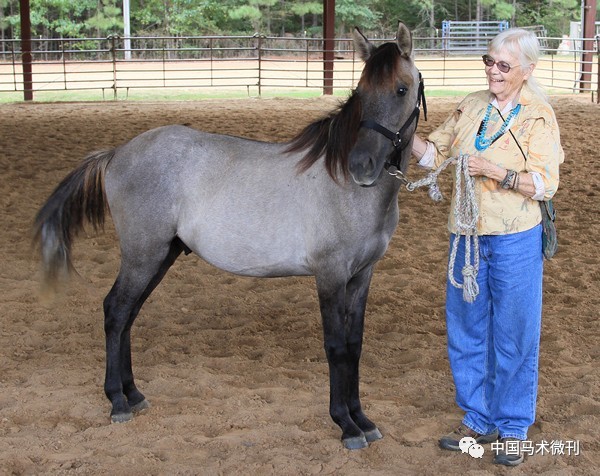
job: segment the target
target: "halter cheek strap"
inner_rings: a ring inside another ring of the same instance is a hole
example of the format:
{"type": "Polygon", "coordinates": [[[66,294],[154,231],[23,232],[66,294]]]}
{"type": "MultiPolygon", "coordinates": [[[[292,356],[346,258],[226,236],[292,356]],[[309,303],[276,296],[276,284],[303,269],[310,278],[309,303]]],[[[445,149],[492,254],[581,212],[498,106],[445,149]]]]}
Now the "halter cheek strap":
{"type": "Polygon", "coordinates": [[[408,145],[413,135],[417,128],[420,114],[420,109],[422,104],[425,120],[427,120],[427,109],[424,91],[424,82],[421,74],[419,71],[419,87],[418,91],[417,104],[409,117],[398,131],[393,132],[375,121],[371,119],[362,120],[359,126],[373,130],[383,135],[391,141],[395,149],[390,158],[386,163],[386,168],[394,167],[400,171],[400,163],[401,159],[400,154],[408,145]],[[405,138],[405,134],[414,121],[415,127],[412,134],[405,138]]]}

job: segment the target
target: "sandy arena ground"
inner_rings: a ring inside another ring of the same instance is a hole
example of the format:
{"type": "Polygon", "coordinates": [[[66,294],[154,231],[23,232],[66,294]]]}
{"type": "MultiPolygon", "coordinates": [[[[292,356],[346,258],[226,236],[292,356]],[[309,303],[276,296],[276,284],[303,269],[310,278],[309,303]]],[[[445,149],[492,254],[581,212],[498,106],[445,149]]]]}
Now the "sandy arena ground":
{"type": "MultiPolygon", "coordinates": [[[[76,242],[74,261],[81,278],[73,280],[64,296],[52,303],[40,301],[38,265],[30,247],[29,231],[34,215],[54,187],[89,151],[115,146],[154,126],[189,122],[195,128],[275,141],[288,140],[303,126],[332,108],[335,99],[259,99],[158,103],[0,104],[1,233],[0,248],[0,474],[212,474],[479,475],[500,474],[593,475],[600,465],[600,346],[598,338],[599,275],[598,238],[598,168],[599,106],[577,97],[553,97],[567,156],[557,199],[560,252],[546,266],[538,416],[529,436],[538,451],[540,442],[579,442],[579,454],[536,454],[515,470],[493,466],[489,446],[481,460],[437,449],[437,438],[457,424],[461,416],[455,405],[445,346],[444,297],[448,202],[433,204],[424,191],[400,192],[401,222],[384,259],[378,264],[371,288],[361,371],[362,397],[365,408],[385,437],[362,451],[349,452],[339,443],[340,431],[328,416],[328,370],[323,348],[317,300],[312,278],[261,279],[241,278],[216,270],[192,255],[180,258],[143,308],[133,332],[134,368],[139,386],[153,406],[128,424],[109,424],[109,403],[103,395],[104,349],[102,302],[120,266],[117,240],[110,220],[103,234],[87,233],[76,242]]],[[[423,135],[442,122],[457,100],[436,98],[429,100],[430,118],[418,125],[423,135]]],[[[450,178],[446,173],[443,187],[447,192],[450,178]]]]}

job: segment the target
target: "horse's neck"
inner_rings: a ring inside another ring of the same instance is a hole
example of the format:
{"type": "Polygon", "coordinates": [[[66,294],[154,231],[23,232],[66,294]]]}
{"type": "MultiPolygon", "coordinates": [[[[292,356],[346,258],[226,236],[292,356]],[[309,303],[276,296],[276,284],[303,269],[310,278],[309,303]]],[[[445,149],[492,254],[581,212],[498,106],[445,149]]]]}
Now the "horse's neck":
{"type": "Polygon", "coordinates": [[[384,171],[382,176],[376,186],[379,189],[380,195],[379,199],[381,203],[389,203],[397,201],[397,197],[401,186],[401,181],[397,179],[393,176],[384,171]]]}
{"type": "MultiPolygon", "coordinates": [[[[374,186],[360,189],[354,199],[356,206],[363,210],[364,218],[364,226],[373,221],[377,222],[381,219],[387,220],[391,219],[396,220],[397,210],[398,194],[401,186],[401,182],[388,174],[384,171],[385,175],[374,186]]],[[[374,225],[378,227],[381,225],[374,225]]]]}

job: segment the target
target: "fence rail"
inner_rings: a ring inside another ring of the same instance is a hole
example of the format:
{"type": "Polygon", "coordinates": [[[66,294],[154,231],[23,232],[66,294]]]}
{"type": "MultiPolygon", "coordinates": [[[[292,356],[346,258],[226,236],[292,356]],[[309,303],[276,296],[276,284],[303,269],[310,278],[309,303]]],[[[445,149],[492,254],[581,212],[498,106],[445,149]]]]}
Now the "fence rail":
{"type": "MultiPolygon", "coordinates": [[[[322,39],[254,36],[214,37],[131,37],[127,50],[121,37],[68,39],[32,39],[32,63],[33,81],[30,92],[99,90],[116,98],[118,93],[141,89],[159,88],[241,90],[250,95],[260,95],[269,90],[304,88],[324,90],[322,39]]],[[[442,37],[414,37],[416,62],[430,89],[474,90],[486,86],[479,48],[465,50],[462,36],[454,38],[461,41],[460,48],[452,48],[452,36],[442,37]]],[[[549,92],[590,92],[598,98],[599,36],[594,41],[594,51],[587,51],[561,44],[561,38],[541,38],[542,53],[535,75],[549,92]],[[584,57],[593,59],[582,62],[584,57]]],[[[0,94],[24,92],[20,40],[1,40],[0,45],[0,94]]],[[[356,86],[362,67],[362,61],[355,55],[352,40],[339,39],[335,40],[333,89],[346,90],[356,86]]],[[[582,44],[582,39],[573,39],[571,45],[582,44]]],[[[390,40],[380,38],[376,43],[390,40]]]]}

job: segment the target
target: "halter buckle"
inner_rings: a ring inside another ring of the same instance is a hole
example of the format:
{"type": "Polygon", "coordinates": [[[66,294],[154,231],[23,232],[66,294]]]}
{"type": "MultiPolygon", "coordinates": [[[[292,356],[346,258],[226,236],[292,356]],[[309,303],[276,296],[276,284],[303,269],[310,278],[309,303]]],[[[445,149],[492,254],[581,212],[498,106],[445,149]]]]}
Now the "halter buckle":
{"type": "Polygon", "coordinates": [[[392,139],[392,143],[395,148],[399,148],[400,147],[402,143],[402,139],[400,136],[400,131],[396,131],[394,139],[392,139]]]}

